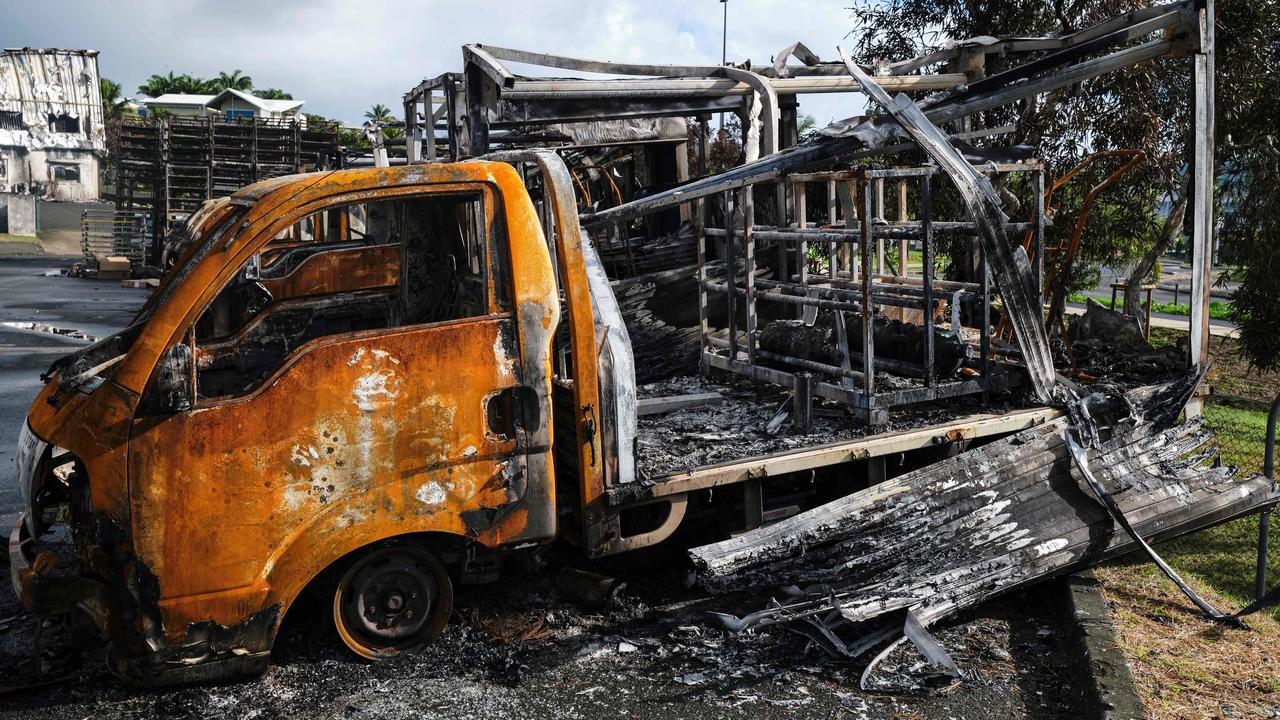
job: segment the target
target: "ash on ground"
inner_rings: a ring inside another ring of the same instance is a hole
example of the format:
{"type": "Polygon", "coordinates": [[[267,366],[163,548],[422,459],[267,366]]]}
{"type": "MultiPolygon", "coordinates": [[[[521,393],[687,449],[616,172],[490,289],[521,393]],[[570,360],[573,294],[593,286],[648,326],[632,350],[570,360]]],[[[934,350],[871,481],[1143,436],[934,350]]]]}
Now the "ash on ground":
{"type": "MultiPolygon", "coordinates": [[[[415,717],[548,719],[614,717],[666,719],[727,717],[794,718],[846,716],[872,718],[1066,717],[1076,705],[1062,661],[1066,635],[1051,593],[1037,592],[986,605],[934,630],[966,676],[960,684],[943,690],[906,684],[916,659],[909,648],[895,652],[882,666],[883,681],[899,689],[863,693],[858,682],[864,665],[831,658],[784,629],[732,637],[705,622],[709,611],[747,612],[760,606],[760,593],[714,596],[684,587],[680,553],[671,549],[664,554],[626,556],[593,569],[610,570],[629,583],[619,600],[609,607],[583,607],[557,594],[553,567],[530,573],[512,571],[500,584],[458,587],[456,615],[436,644],[379,664],[358,660],[344,649],[326,618],[327,605],[319,597],[295,606],[282,630],[270,668],[260,677],[203,686],[148,691],[123,684],[106,672],[100,647],[80,658],[69,651],[70,636],[65,625],[57,622],[44,632],[44,660],[50,685],[8,694],[0,716],[55,720],[165,717],[324,718],[390,718],[415,717]]],[[[34,682],[30,658],[30,618],[7,591],[0,613],[18,620],[0,635],[0,666],[12,684],[34,682]]]]}

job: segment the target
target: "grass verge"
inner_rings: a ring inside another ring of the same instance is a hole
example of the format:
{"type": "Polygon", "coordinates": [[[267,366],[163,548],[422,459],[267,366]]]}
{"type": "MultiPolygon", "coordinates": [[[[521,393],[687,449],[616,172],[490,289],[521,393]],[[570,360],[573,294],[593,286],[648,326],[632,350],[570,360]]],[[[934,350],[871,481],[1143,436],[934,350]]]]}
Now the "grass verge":
{"type": "MultiPolygon", "coordinates": [[[[1280,643],[1280,611],[1274,608],[1249,618],[1250,631],[1225,628],[1204,620],[1191,603],[1145,558],[1133,556],[1098,569],[1097,574],[1112,609],[1120,641],[1133,670],[1138,689],[1152,717],[1185,720],[1215,717],[1275,717],[1280,704],[1280,667],[1271,659],[1280,643]]],[[[1205,408],[1206,425],[1216,433],[1221,461],[1249,473],[1261,472],[1268,406],[1280,384],[1280,373],[1262,374],[1251,368],[1242,356],[1236,339],[1211,337],[1209,382],[1216,388],[1205,408]]],[[[1204,597],[1224,611],[1231,612],[1253,600],[1258,526],[1257,514],[1161,544],[1157,550],[1204,597]]],[[[1185,342],[1185,331],[1153,327],[1152,342],[1158,347],[1185,342]]],[[[1280,582],[1280,544],[1273,543],[1268,565],[1269,584],[1280,582]]]]}
{"type": "MultiPolygon", "coordinates": [[[[1190,315],[1190,305],[1153,302],[1152,312],[1177,315],[1190,315]]],[[[1212,319],[1230,320],[1232,308],[1230,303],[1219,301],[1211,301],[1209,314],[1212,319]]],[[[1104,299],[1090,298],[1080,293],[1074,293],[1068,296],[1068,301],[1073,303],[1086,304],[1089,298],[1111,309],[1115,309],[1116,305],[1121,305],[1123,301],[1118,297],[1114,305],[1109,298],[1104,299]]]]}
{"type": "MultiPolygon", "coordinates": [[[[1280,667],[1273,660],[1280,638],[1280,623],[1266,615],[1249,618],[1250,629],[1234,629],[1205,620],[1184,596],[1154,566],[1137,560],[1130,562],[1121,561],[1097,570],[1104,595],[1111,605],[1121,644],[1132,668],[1137,688],[1153,720],[1195,720],[1226,717],[1272,717],[1280,702],[1280,667]]],[[[1187,581],[1210,602],[1231,607],[1231,602],[1192,575],[1187,581]]]]}

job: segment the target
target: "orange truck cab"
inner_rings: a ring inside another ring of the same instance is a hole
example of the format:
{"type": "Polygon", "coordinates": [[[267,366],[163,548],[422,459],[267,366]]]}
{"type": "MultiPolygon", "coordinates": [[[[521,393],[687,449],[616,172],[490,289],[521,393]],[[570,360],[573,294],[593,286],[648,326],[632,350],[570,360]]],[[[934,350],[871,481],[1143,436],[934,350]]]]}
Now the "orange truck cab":
{"type": "Polygon", "coordinates": [[[36,613],[83,609],[110,639],[116,671],[146,683],[185,682],[264,669],[281,620],[304,587],[330,582],[335,626],[351,650],[374,659],[435,638],[448,619],[453,594],[444,564],[468,562],[477,550],[523,548],[569,533],[596,554],[626,549],[600,502],[605,484],[634,474],[635,390],[630,347],[605,275],[579,232],[571,179],[559,158],[542,150],[514,158],[543,172],[541,206],[532,201],[521,174],[508,162],[476,162],[323,172],[265,180],[208,205],[189,222],[187,247],[129,328],[55,362],[21,432],[17,471],[28,510],[10,537],[11,576],[17,593],[36,613]]]}

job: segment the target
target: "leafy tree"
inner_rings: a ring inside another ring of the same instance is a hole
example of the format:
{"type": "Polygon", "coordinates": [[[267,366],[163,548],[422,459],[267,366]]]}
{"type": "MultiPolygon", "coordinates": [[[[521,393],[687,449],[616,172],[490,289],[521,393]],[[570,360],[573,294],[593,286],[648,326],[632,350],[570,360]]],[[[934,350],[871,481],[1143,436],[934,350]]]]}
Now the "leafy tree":
{"type": "Polygon", "coordinates": [[[283,90],[276,88],[268,88],[260,90],[254,90],[253,93],[256,97],[263,99],[290,100],[294,99],[291,94],[283,90]]]}
{"type": "Polygon", "coordinates": [[[742,162],[744,156],[743,149],[743,135],[741,122],[735,114],[727,117],[724,125],[714,133],[708,147],[707,157],[708,173],[713,174],[718,174],[738,165],[742,162]]]}
{"type": "MultiPolygon", "coordinates": [[[[1064,173],[1096,149],[1137,148],[1144,151],[1147,160],[1106,191],[1090,218],[1080,256],[1086,266],[1105,264],[1122,267],[1137,262],[1147,248],[1141,240],[1157,236],[1157,228],[1177,224],[1152,212],[1165,198],[1177,198],[1186,180],[1190,74],[1185,59],[1163,59],[1106,75],[1023,102],[1021,106],[997,108],[974,115],[974,127],[992,127],[1013,122],[1017,128],[1011,141],[1033,146],[1046,163],[1050,179],[1064,173]]],[[[852,10],[857,36],[855,55],[862,62],[896,61],[935,49],[946,39],[987,35],[1020,35],[1071,32],[1148,4],[1151,0],[995,0],[979,3],[968,0],[858,0],[852,10]]],[[[1081,179],[1058,192],[1060,221],[1049,230],[1049,244],[1068,238],[1089,184],[1101,178],[1097,176],[1081,179]]],[[[1019,61],[1014,58],[987,56],[986,74],[993,74],[1019,61]]],[[[1072,276],[1079,280],[1092,274],[1087,266],[1072,276]]],[[[1104,166],[1094,172],[1110,172],[1104,166]]]]}
{"type": "Polygon", "coordinates": [[[367,148],[371,146],[370,142],[362,129],[346,127],[341,127],[338,131],[339,142],[343,147],[350,148],[367,148]]]}
{"type": "MultiPolygon", "coordinates": [[[[1130,276],[1125,307],[1135,309],[1137,292],[1161,253],[1176,242],[1186,221],[1191,130],[1191,78],[1186,58],[1168,58],[1105,76],[1027,102],[1017,110],[1006,108],[979,114],[978,124],[1018,123],[1018,140],[1035,145],[1054,175],[1069,167],[1091,149],[1138,147],[1147,152],[1148,162],[1112,190],[1086,231],[1085,260],[1120,263],[1141,257],[1130,276]]],[[[1218,237],[1225,260],[1241,265],[1231,276],[1242,282],[1233,299],[1233,318],[1241,327],[1242,346],[1252,363],[1261,369],[1280,370],[1280,258],[1274,250],[1280,240],[1280,153],[1274,135],[1280,104],[1280,3],[1251,0],[1217,0],[1216,54],[1218,237]]],[[[918,53],[940,38],[1073,31],[1122,13],[1156,4],[1151,0],[988,0],[857,0],[852,15],[861,33],[857,45],[859,60],[898,59],[918,53]]],[[[1001,69],[1002,59],[988,57],[988,74],[1001,69]]],[[[1066,217],[1077,206],[1068,203],[1066,217]]]]}
{"type": "Polygon", "coordinates": [[[1241,345],[1252,365],[1264,370],[1280,370],[1280,255],[1275,250],[1280,241],[1280,153],[1276,138],[1276,118],[1280,118],[1280,72],[1275,59],[1280,56],[1280,6],[1273,2],[1249,2],[1245,0],[1219,0],[1217,46],[1218,150],[1222,171],[1218,178],[1221,210],[1218,236],[1224,259],[1240,266],[1227,276],[1242,283],[1232,297],[1232,319],[1241,327],[1241,345]]]}
{"type": "Polygon", "coordinates": [[[104,117],[108,119],[118,118],[124,113],[125,103],[120,84],[101,76],[100,81],[100,93],[104,111],[104,117]]]}
{"type": "Polygon", "coordinates": [[[167,93],[190,94],[212,94],[216,92],[211,81],[186,73],[179,75],[170,70],[166,75],[152,74],[147,81],[138,87],[138,93],[155,98],[167,93]]]}
{"type": "Polygon", "coordinates": [[[221,92],[226,89],[231,89],[248,92],[253,89],[252,77],[243,74],[241,70],[237,68],[230,73],[220,71],[217,77],[207,81],[210,89],[215,93],[221,92]]]}
{"type": "Polygon", "coordinates": [[[171,70],[167,76],[155,74],[151,75],[148,80],[138,87],[137,92],[143,95],[154,98],[173,91],[173,88],[176,82],[176,76],[171,70]]]}
{"type": "Polygon", "coordinates": [[[393,122],[394,118],[391,114],[390,109],[386,106],[379,103],[372,106],[369,110],[364,113],[364,117],[371,122],[380,123],[393,122]]]}
{"type": "Polygon", "coordinates": [[[818,127],[816,118],[810,114],[806,114],[798,118],[797,127],[797,136],[802,143],[813,138],[819,128],[818,127]]]}

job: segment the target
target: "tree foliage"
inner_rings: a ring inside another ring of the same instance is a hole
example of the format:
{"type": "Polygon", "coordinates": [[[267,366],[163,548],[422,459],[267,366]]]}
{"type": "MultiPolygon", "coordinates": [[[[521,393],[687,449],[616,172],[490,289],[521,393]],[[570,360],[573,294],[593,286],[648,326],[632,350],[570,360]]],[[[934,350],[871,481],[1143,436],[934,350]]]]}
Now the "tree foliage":
{"type": "Polygon", "coordinates": [[[125,101],[122,95],[122,88],[120,84],[104,77],[100,77],[100,94],[104,112],[104,117],[108,119],[117,118],[124,113],[125,101]]]}
{"type": "Polygon", "coordinates": [[[171,71],[164,75],[152,74],[137,90],[139,94],[154,98],[168,93],[213,95],[228,89],[251,93],[260,98],[267,99],[294,99],[288,92],[275,88],[255,90],[252,77],[237,68],[230,72],[222,71],[210,79],[189,73],[177,74],[171,71]]]}
{"type": "MultiPolygon", "coordinates": [[[[1125,267],[1140,259],[1147,241],[1163,223],[1155,208],[1180,188],[1186,157],[1189,73],[1186,60],[1161,60],[1109,74],[1010,106],[983,112],[974,117],[975,127],[994,127],[1011,123],[1017,127],[1012,137],[997,138],[997,142],[1028,144],[1045,163],[1048,180],[1063,174],[1097,150],[1128,148],[1143,149],[1147,159],[1100,196],[1086,226],[1076,284],[1095,274],[1098,264],[1125,267]]],[[[963,0],[859,0],[853,8],[855,55],[860,61],[874,64],[901,60],[939,48],[944,41],[984,35],[1037,35],[1072,32],[1151,3],[1146,0],[994,0],[980,3],[963,0]]],[[[1070,237],[1086,191],[1118,165],[1103,162],[1057,192],[1056,200],[1062,204],[1046,242],[1054,245],[1070,237]]],[[[985,74],[991,75],[1024,60],[988,55],[985,74]]]]}
{"type": "Polygon", "coordinates": [[[394,117],[392,117],[390,109],[386,106],[379,103],[374,105],[364,113],[364,117],[371,122],[380,122],[382,123],[394,121],[394,117]]]}
{"type": "MultiPolygon", "coordinates": [[[[1051,177],[1063,172],[1093,150],[1133,147],[1146,151],[1147,162],[1107,193],[1085,231],[1084,258],[1119,266],[1133,263],[1151,244],[1177,236],[1176,218],[1189,166],[1191,134],[1192,84],[1187,58],[1166,58],[1114,73],[1010,107],[982,113],[977,118],[979,127],[1017,122],[1016,140],[1032,145],[1047,162],[1051,177]]],[[[1280,3],[1251,0],[1216,0],[1216,129],[1219,215],[1218,238],[1226,260],[1241,264],[1235,275],[1243,284],[1234,296],[1235,320],[1241,324],[1244,346],[1255,366],[1280,369],[1280,262],[1274,250],[1280,234],[1280,152],[1274,139],[1276,118],[1280,116],[1280,3]]],[[[853,9],[857,57],[864,62],[895,61],[938,46],[945,39],[989,35],[1015,35],[1071,32],[1125,12],[1157,4],[1149,0],[857,0],[853,9]]],[[[1087,182],[1070,191],[1051,238],[1069,229],[1087,182]]],[[[989,56],[987,73],[999,72],[1009,61],[989,56]]]]}
{"type": "Polygon", "coordinates": [[[1233,296],[1233,320],[1241,326],[1241,343],[1251,363],[1263,370],[1280,370],[1280,256],[1277,252],[1280,234],[1280,152],[1275,135],[1280,111],[1280,71],[1275,63],[1280,54],[1280,9],[1275,2],[1246,2],[1242,0],[1218,0],[1217,120],[1221,174],[1218,179],[1220,210],[1219,239],[1224,260],[1239,267],[1228,275],[1242,283],[1233,296]]]}

